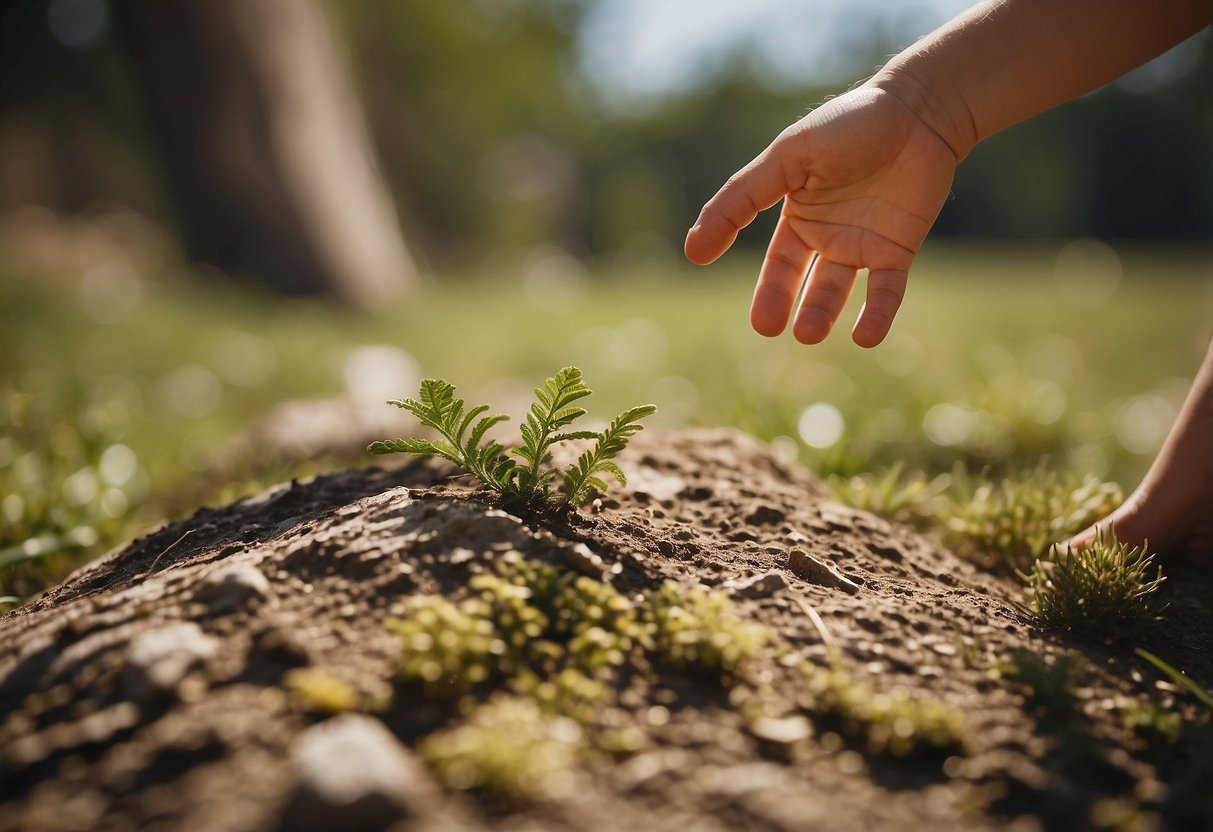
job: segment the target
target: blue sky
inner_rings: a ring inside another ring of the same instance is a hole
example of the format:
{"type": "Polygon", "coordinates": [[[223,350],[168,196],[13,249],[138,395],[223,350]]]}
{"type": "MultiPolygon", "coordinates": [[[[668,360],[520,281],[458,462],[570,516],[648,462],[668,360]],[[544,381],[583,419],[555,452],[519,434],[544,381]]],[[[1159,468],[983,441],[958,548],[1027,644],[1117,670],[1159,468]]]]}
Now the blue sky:
{"type": "Polygon", "coordinates": [[[644,99],[691,88],[711,78],[715,66],[734,55],[743,54],[771,83],[847,83],[875,66],[858,66],[857,54],[869,51],[874,43],[890,43],[890,51],[907,44],[972,4],[972,0],[699,0],[597,0],[582,35],[582,67],[598,88],[624,99],[644,99]]]}
{"type": "MultiPolygon", "coordinates": [[[[581,35],[581,69],[608,101],[624,108],[711,82],[716,68],[739,55],[772,84],[845,86],[873,72],[883,55],[888,56],[973,4],[976,0],[596,0],[581,35]]],[[[1194,69],[1199,53],[1199,39],[1209,37],[1209,30],[1119,82],[1131,91],[1150,92],[1194,69]]]]}

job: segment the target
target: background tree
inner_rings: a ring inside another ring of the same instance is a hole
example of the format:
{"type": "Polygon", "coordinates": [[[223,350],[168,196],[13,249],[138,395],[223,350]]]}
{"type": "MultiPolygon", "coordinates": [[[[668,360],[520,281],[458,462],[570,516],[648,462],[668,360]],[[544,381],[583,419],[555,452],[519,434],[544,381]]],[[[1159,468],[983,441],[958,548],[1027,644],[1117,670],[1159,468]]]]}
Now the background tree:
{"type": "Polygon", "coordinates": [[[235,274],[250,276],[288,293],[327,293],[357,304],[368,304],[392,294],[413,276],[413,265],[400,234],[392,197],[382,182],[361,109],[322,9],[315,0],[122,0],[115,5],[142,84],[185,241],[193,256],[235,274]]]}
{"type": "MultiPolygon", "coordinates": [[[[557,246],[579,257],[675,252],[688,225],[725,171],[734,170],[798,115],[859,79],[933,23],[867,0],[838,18],[836,52],[829,74],[779,69],[761,46],[742,39],[707,57],[688,80],[642,100],[628,98],[586,58],[597,49],[612,58],[629,47],[593,20],[613,13],[610,0],[170,0],[20,0],[0,7],[0,215],[31,202],[71,216],[113,202],[177,226],[193,256],[289,291],[329,291],[354,300],[376,297],[411,273],[410,250],[436,272],[450,276],[483,263],[510,270],[532,252],[557,246]],[[119,24],[91,41],[51,36],[61,9],[105,9],[119,24]],[[408,230],[408,250],[400,240],[398,224],[408,230]]],[[[1207,31],[1150,69],[984,142],[961,167],[932,239],[997,240],[1096,238],[1201,243],[1213,238],[1213,39],[1207,31]]],[[[769,235],[758,226],[740,244],[761,247],[769,235]]]]}

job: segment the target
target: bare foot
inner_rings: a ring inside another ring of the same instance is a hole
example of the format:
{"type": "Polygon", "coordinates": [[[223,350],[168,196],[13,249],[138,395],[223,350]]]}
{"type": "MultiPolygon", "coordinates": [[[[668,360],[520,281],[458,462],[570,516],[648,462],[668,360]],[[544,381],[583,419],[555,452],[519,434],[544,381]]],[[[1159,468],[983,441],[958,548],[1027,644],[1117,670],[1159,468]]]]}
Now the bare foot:
{"type": "Polygon", "coordinates": [[[1213,561],[1213,348],[1212,344],[1182,409],[1159,454],[1142,482],[1125,503],[1108,517],[1073,537],[1067,544],[1078,550],[1085,548],[1093,539],[1097,529],[1111,525],[1120,540],[1131,545],[1144,545],[1164,558],[1213,561]]]}
{"type": "Polygon", "coordinates": [[[1158,491],[1151,491],[1149,475],[1146,481],[1112,514],[1074,536],[1065,544],[1077,551],[1084,549],[1094,540],[1097,531],[1111,525],[1118,540],[1130,545],[1144,547],[1150,552],[1159,554],[1164,560],[1213,561],[1213,480],[1199,483],[1192,493],[1166,493],[1172,483],[1163,477],[1164,482],[1158,491]]]}

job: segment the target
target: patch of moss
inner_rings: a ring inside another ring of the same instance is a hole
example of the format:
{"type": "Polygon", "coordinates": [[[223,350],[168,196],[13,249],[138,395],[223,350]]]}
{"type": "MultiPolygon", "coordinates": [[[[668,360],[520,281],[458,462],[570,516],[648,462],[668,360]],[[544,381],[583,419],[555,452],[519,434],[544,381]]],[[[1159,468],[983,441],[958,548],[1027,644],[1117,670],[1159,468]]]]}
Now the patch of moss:
{"type": "MultiPolygon", "coordinates": [[[[518,552],[509,552],[498,562],[497,575],[481,575],[472,579],[471,586],[494,607],[493,621],[514,639],[519,635],[514,628],[515,613],[508,613],[503,617],[496,614],[504,597],[523,598],[526,605],[540,614],[544,623],[540,637],[555,643],[559,647],[552,659],[566,657],[570,664],[589,676],[606,677],[623,664],[634,647],[651,647],[651,639],[645,626],[639,621],[635,604],[607,583],[544,563],[524,559],[518,552]]],[[[515,614],[530,620],[539,620],[522,611],[515,614]]],[[[532,663],[538,663],[539,656],[532,656],[532,663]]],[[[536,638],[528,633],[521,633],[525,638],[536,638]]]]}
{"type": "MultiPolygon", "coordinates": [[[[730,691],[729,702],[749,720],[766,714],[769,704],[760,689],[752,687],[752,665],[778,652],[768,629],[737,616],[726,594],[667,581],[652,591],[628,598],[608,584],[511,553],[500,558],[493,573],[474,576],[469,585],[473,595],[457,603],[436,597],[413,598],[407,604],[405,617],[391,624],[401,638],[400,677],[421,684],[426,696],[461,698],[462,722],[423,739],[420,749],[441,780],[452,789],[482,791],[510,800],[548,799],[559,794],[569,781],[568,768],[586,759],[633,754],[649,742],[643,729],[602,720],[603,709],[612,706],[627,668],[644,673],[663,667],[711,679],[730,691]]],[[[840,732],[861,740],[869,752],[901,757],[932,751],[948,755],[965,749],[965,725],[960,713],[941,704],[916,700],[902,692],[876,693],[867,685],[853,680],[836,664],[826,672],[806,665],[802,702],[809,712],[836,724],[840,732]]]]}
{"type": "Polygon", "coordinates": [[[899,522],[925,529],[937,524],[942,496],[951,485],[952,479],[947,473],[930,477],[921,470],[906,471],[904,463],[899,462],[881,472],[856,474],[849,477],[831,476],[827,481],[832,497],[839,502],[899,522]]]}
{"type": "Polygon", "coordinates": [[[677,667],[722,674],[734,674],[769,641],[770,634],[766,627],[739,619],[732,613],[730,600],[724,593],[685,587],[668,580],[655,592],[645,596],[642,612],[643,619],[648,627],[655,649],[662,659],[677,667]]]}
{"type": "Polygon", "coordinates": [[[285,683],[293,698],[301,707],[308,711],[329,715],[357,710],[362,704],[361,697],[348,683],[323,671],[311,668],[300,668],[291,671],[286,675],[285,683]]]}
{"type": "Polygon", "coordinates": [[[585,677],[609,683],[637,649],[676,667],[731,677],[768,642],[769,634],[765,627],[737,619],[725,594],[666,582],[657,590],[631,600],[606,583],[524,558],[512,551],[499,560],[496,574],[477,575],[469,583],[475,594],[457,604],[440,597],[422,596],[407,600],[405,615],[389,624],[402,638],[401,678],[421,682],[430,696],[456,697],[491,679],[525,679],[535,689],[570,669],[585,677]]]}
{"type": "Polygon", "coordinates": [[[1031,609],[1044,624],[1072,631],[1079,636],[1106,641],[1120,641],[1149,629],[1159,622],[1164,606],[1155,595],[1164,580],[1160,569],[1150,578],[1153,557],[1142,548],[1128,546],[1117,540],[1111,530],[1103,530],[1084,551],[1053,551],[1047,556],[1037,560],[1028,574],[1023,576],[1031,594],[1031,609]]]}
{"type": "Polygon", "coordinates": [[[590,723],[595,717],[600,706],[607,701],[613,691],[608,684],[586,676],[578,670],[570,667],[562,670],[547,678],[528,671],[521,672],[515,681],[519,693],[530,697],[547,713],[571,717],[584,724],[590,723]]]}
{"type": "Polygon", "coordinates": [[[443,784],[456,791],[485,791],[509,801],[529,801],[565,797],[573,788],[573,771],[585,747],[582,730],[575,720],[546,713],[535,700],[526,697],[498,695],[471,713],[467,721],[452,728],[431,734],[420,742],[417,750],[443,784]]]}
{"type": "Polygon", "coordinates": [[[905,757],[927,754],[945,755],[964,752],[968,746],[965,720],[960,712],[939,702],[916,700],[900,689],[889,692],[875,692],[867,683],[853,679],[837,662],[827,669],[805,662],[801,666],[805,687],[802,705],[810,714],[834,724],[842,734],[862,743],[869,753],[905,757]]]}
{"type": "Polygon", "coordinates": [[[990,565],[1024,571],[1055,542],[1067,538],[1107,515],[1124,500],[1120,487],[1089,475],[1083,478],[1038,469],[994,483],[969,476],[959,469],[953,474],[953,484],[941,506],[939,518],[944,528],[945,541],[960,553],[990,565]]]}
{"type": "Polygon", "coordinates": [[[460,696],[507,666],[507,646],[488,617],[485,604],[478,598],[469,599],[458,605],[438,596],[416,596],[406,600],[404,616],[387,623],[400,637],[402,650],[399,672],[401,678],[420,682],[428,696],[442,698],[460,696]]]}

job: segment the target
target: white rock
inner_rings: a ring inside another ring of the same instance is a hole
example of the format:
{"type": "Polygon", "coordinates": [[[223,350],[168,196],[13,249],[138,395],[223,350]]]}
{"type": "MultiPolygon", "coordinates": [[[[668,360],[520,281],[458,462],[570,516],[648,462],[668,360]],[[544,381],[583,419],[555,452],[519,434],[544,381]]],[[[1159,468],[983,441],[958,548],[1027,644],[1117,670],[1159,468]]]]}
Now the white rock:
{"type": "Polygon", "coordinates": [[[285,819],[287,828],[308,832],[316,830],[384,828],[400,818],[421,814],[423,806],[434,802],[437,791],[424,768],[379,720],[362,714],[343,714],[308,729],[298,736],[292,749],[292,757],[298,773],[298,785],[285,819]]]}
{"type": "Polygon", "coordinates": [[[205,635],[195,622],[177,622],[158,629],[141,633],[132,639],[127,651],[123,676],[129,691],[135,698],[141,699],[155,692],[171,691],[194,668],[213,656],[216,648],[213,639],[205,635]]]}
{"type": "Polygon", "coordinates": [[[200,584],[195,594],[195,599],[205,604],[213,615],[234,610],[254,602],[267,600],[271,594],[270,583],[263,573],[252,563],[239,563],[216,570],[207,575],[200,584]]]}
{"type": "Polygon", "coordinates": [[[751,725],[750,729],[756,738],[778,745],[788,746],[809,738],[812,734],[812,727],[808,720],[802,715],[798,714],[782,718],[763,717],[758,719],[751,725]]]}
{"type": "Polygon", "coordinates": [[[680,476],[662,473],[646,467],[640,467],[627,472],[629,489],[635,492],[646,492],[654,499],[659,501],[675,499],[686,487],[686,481],[680,476]]]}

